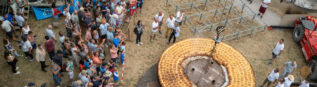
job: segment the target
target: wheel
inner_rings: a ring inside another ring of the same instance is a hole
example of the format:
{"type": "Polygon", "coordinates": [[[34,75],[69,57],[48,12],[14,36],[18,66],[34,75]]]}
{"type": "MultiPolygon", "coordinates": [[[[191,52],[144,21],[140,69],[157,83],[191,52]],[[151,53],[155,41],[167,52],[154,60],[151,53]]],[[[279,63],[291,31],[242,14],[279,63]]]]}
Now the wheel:
{"type": "Polygon", "coordinates": [[[309,80],[317,80],[317,58],[316,60],[317,56],[315,55],[313,56],[312,57],[310,61],[309,60],[308,66],[309,66],[311,70],[311,74],[306,78],[309,80]]]}
{"type": "Polygon", "coordinates": [[[300,42],[303,37],[305,32],[304,29],[303,25],[299,24],[301,25],[296,26],[293,33],[293,38],[295,42],[300,42]]]}

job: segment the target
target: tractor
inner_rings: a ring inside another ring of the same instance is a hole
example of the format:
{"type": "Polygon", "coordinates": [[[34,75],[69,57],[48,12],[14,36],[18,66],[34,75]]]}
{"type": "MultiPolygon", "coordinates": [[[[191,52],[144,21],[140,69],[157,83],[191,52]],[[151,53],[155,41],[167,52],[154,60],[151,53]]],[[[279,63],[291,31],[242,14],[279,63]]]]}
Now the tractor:
{"type": "Polygon", "coordinates": [[[317,80],[317,43],[317,17],[309,16],[305,16],[307,17],[301,17],[295,21],[294,25],[293,38],[295,42],[300,44],[302,51],[305,57],[305,60],[308,65],[308,68],[309,66],[311,71],[310,75],[308,75],[307,79],[310,80],[317,80]]]}

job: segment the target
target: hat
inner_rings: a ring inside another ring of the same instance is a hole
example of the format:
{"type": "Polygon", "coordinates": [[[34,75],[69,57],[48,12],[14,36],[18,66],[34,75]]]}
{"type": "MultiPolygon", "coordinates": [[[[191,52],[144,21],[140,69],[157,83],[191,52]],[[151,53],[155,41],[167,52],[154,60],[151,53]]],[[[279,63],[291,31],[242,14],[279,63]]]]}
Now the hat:
{"type": "Polygon", "coordinates": [[[84,11],[84,8],[82,7],[81,6],[79,10],[81,11],[84,11]]]}
{"type": "Polygon", "coordinates": [[[295,76],[291,75],[286,76],[291,80],[294,81],[294,77],[295,76]]]}
{"type": "Polygon", "coordinates": [[[4,19],[4,17],[2,16],[0,16],[0,21],[3,21],[4,19]]]}
{"type": "Polygon", "coordinates": [[[116,19],[118,19],[118,15],[114,14],[112,15],[110,16],[116,19]]]}
{"type": "Polygon", "coordinates": [[[105,74],[106,76],[110,77],[112,75],[111,71],[109,71],[107,70],[105,74]]]}
{"type": "Polygon", "coordinates": [[[81,74],[87,74],[87,70],[83,70],[82,69],[81,74]]]}

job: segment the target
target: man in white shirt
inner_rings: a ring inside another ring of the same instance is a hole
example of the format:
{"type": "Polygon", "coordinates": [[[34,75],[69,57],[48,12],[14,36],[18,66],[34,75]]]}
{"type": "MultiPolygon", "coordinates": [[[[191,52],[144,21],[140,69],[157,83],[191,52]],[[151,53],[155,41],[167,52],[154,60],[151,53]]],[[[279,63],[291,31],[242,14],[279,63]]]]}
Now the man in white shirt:
{"type": "Polygon", "coordinates": [[[159,25],[159,32],[161,35],[161,28],[164,16],[164,13],[160,12],[159,13],[155,15],[154,19],[158,19],[159,25]]]}
{"type": "Polygon", "coordinates": [[[16,21],[17,22],[19,27],[20,27],[21,30],[23,26],[25,20],[24,19],[20,13],[16,13],[18,14],[14,15],[14,17],[16,21]]]}
{"type": "Polygon", "coordinates": [[[53,29],[52,25],[48,25],[48,28],[46,30],[46,35],[50,37],[48,38],[51,38],[55,40],[56,40],[55,35],[52,29],[53,29]]]}
{"type": "Polygon", "coordinates": [[[278,83],[275,87],[284,87],[285,81],[284,79],[280,79],[278,83]]]}
{"type": "Polygon", "coordinates": [[[262,3],[261,7],[260,7],[258,15],[262,18],[268,6],[271,2],[271,0],[263,0],[262,3]]]}
{"type": "Polygon", "coordinates": [[[1,28],[5,30],[7,38],[15,40],[15,38],[13,38],[13,31],[14,33],[13,27],[14,27],[8,20],[4,20],[4,19],[1,15],[0,20],[1,24],[1,28]]]}
{"type": "Polygon", "coordinates": [[[281,54],[284,49],[284,39],[280,39],[280,41],[278,42],[273,50],[272,55],[273,55],[272,60],[272,61],[268,63],[271,64],[272,64],[277,57],[277,56],[281,54]]]}
{"type": "Polygon", "coordinates": [[[291,87],[291,85],[294,81],[294,76],[292,75],[288,75],[288,76],[284,78],[285,82],[284,87],[291,87]]]}
{"type": "Polygon", "coordinates": [[[32,46],[29,40],[25,37],[22,38],[23,41],[22,50],[25,54],[25,56],[26,60],[29,56],[31,58],[30,61],[33,61],[33,57],[32,53],[31,49],[32,51],[32,46]]]}
{"type": "Polygon", "coordinates": [[[165,34],[165,38],[169,37],[168,36],[171,32],[174,27],[175,22],[176,20],[173,15],[169,15],[171,16],[167,19],[166,23],[167,21],[167,29],[165,34]]]}
{"type": "Polygon", "coordinates": [[[309,81],[305,80],[303,80],[300,85],[299,87],[309,87],[309,81]]]}
{"type": "Polygon", "coordinates": [[[178,11],[176,14],[176,21],[179,26],[183,25],[182,24],[184,13],[183,11],[178,11]]]}
{"type": "Polygon", "coordinates": [[[156,20],[152,23],[152,36],[151,34],[150,38],[151,43],[153,39],[155,39],[156,34],[159,28],[159,24],[158,19],[154,19],[156,20]]]}
{"type": "Polygon", "coordinates": [[[278,80],[279,76],[279,70],[280,69],[276,68],[274,69],[273,69],[271,73],[269,75],[264,81],[262,85],[259,87],[263,87],[267,82],[267,87],[270,87],[271,83],[272,83],[278,80]]]}

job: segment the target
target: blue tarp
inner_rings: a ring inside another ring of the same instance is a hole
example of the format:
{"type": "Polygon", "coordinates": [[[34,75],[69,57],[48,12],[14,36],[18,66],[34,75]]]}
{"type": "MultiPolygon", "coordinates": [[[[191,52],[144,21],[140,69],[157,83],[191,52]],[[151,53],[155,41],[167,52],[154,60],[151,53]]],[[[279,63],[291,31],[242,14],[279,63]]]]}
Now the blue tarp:
{"type": "MultiPolygon", "coordinates": [[[[53,17],[53,13],[52,8],[44,8],[32,7],[37,20],[40,20],[48,18],[53,17]]],[[[81,4],[81,0],[74,0],[74,6],[70,6],[69,8],[69,12],[72,13],[75,11],[73,10],[77,10],[79,9],[78,7],[78,3],[79,5],[81,4]]],[[[60,6],[56,9],[59,11],[63,12],[64,9],[62,9],[68,7],[66,6],[60,6]]]]}

